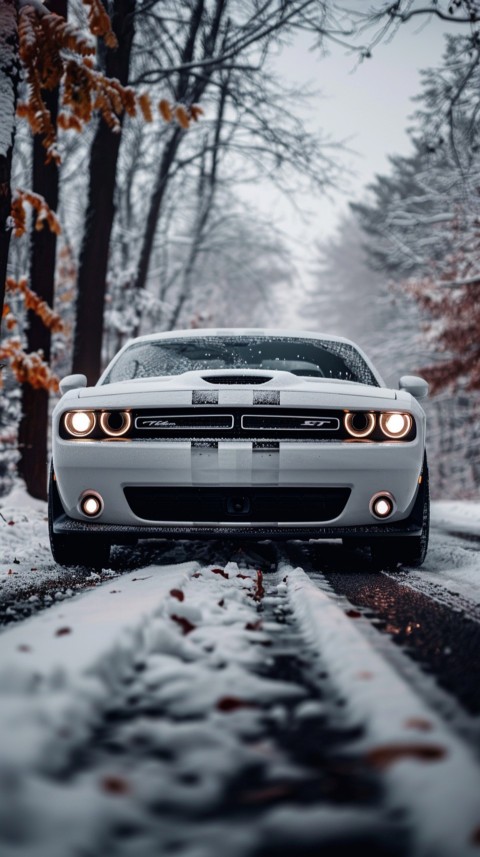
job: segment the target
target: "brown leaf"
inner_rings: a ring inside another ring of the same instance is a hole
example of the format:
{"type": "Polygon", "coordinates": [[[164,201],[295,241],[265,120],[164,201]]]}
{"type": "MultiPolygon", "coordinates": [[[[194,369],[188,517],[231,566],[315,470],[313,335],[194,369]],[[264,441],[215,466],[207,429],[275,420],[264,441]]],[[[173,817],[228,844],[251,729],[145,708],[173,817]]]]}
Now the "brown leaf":
{"type": "Polygon", "coordinates": [[[224,696],[218,700],[216,706],[218,710],[227,713],[243,708],[253,708],[257,707],[255,703],[232,696],[224,696]]]}
{"type": "Polygon", "coordinates": [[[406,728],[412,729],[416,729],[422,731],[431,731],[433,728],[433,724],[429,720],[422,718],[412,718],[407,720],[405,724],[406,728]]]}
{"type": "Polygon", "coordinates": [[[173,113],[172,108],[170,102],[166,99],[161,99],[158,106],[159,111],[164,121],[168,123],[172,121],[173,117],[173,113]]]}
{"type": "Polygon", "coordinates": [[[131,790],[128,782],[123,778],[117,775],[107,775],[101,781],[101,788],[106,792],[113,795],[121,795],[128,794],[131,790]]]}
{"type": "Polygon", "coordinates": [[[175,598],[181,602],[183,602],[185,597],[183,591],[182,591],[178,589],[173,589],[171,590],[170,591],[170,597],[171,595],[174,599],[175,598]]]}
{"type": "Polygon", "coordinates": [[[169,617],[178,624],[179,624],[182,630],[185,635],[189,633],[197,627],[184,617],[179,616],[175,614],[169,617]]]}
{"type": "Polygon", "coordinates": [[[480,826],[474,830],[472,834],[471,841],[473,845],[480,846],[480,826]]]}
{"type": "Polygon", "coordinates": [[[367,753],[366,758],[367,762],[377,769],[382,770],[388,769],[392,765],[399,761],[406,759],[411,759],[424,762],[433,762],[438,761],[444,758],[446,754],[445,748],[439,745],[419,744],[391,744],[372,749],[367,753]]]}
{"type": "Polygon", "coordinates": [[[255,621],[257,622],[249,622],[245,625],[245,629],[251,631],[257,631],[262,629],[262,621],[260,620],[255,621]]]}
{"type": "Polygon", "coordinates": [[[213,573],[221,576],[227,579],[229,579],[229,574],[224,570],[220,568],[215,568],[211,569],[212,574],[213,573]]]}
{"type": "Polygon", "coordinates": [[[284,784],[280,784],[268,786],[260,789],[243,793],[240,797],[240,801],[243,803],[262,803],[285,798],[291,795],[294,790],[292,784],[286,783],[284,784]]]}
{"type": "Polygon", "coordinates": [[[358,611],[354,609],[350,609],[346,611],[345,610],[346,615],[350,618],[359,618],[363,615],[358,611]]]}
{"type": "Polygon", "coordinates": [[[257,570],[257,573],[255,585],[255,589],[253,594],[253,598],[259,602],[265,595],[265,591],[263,585],[263,575],[261,570],[257,570]]]}
{"type": "Polygon", "coordinates": [[[55,632],[55,636],[62,636],[70,634],[72,632],[71,628],[67,627],[61,627],[55,632]]]}

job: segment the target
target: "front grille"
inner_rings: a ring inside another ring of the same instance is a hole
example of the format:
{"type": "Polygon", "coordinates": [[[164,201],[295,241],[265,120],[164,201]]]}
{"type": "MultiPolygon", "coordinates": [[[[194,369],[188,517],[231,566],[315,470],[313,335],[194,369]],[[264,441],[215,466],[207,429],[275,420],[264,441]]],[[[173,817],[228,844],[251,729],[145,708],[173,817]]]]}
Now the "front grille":
{"type": "Polygon", "coordinates": [[[278,407],[262,407],[254,412],[248,408],[221,408],[196,407],[194,408],[179,408],[173,413],[169,410],[155,408],[132,411],[132,430],[129,436],[136,439],[213,440],[309,440],[340,440],[347,437],[343,426],[343,412],[331,410],[322,412],[317,409],[282,409],[280,414],[278,407]]]}
{"type": "Polygon", "coordinates": [[[276,488],[208,487],[130,487],[124,489],[125,496],[132,512],[143,520],[178,522],[188,521],[199,523],[234,522],[269,523],[298,522],[328,522],[339,516],[345,507],[350,493],[350,488],[300,488],[280,487],[276,488]]]}

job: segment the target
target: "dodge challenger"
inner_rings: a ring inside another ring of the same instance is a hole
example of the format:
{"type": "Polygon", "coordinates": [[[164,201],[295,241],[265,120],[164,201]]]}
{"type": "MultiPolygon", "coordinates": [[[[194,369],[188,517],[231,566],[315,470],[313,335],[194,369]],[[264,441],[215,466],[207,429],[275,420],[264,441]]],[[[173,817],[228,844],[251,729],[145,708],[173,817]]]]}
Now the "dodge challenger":
{"type": "Polygon", "coordinates": [[[138,539],[236,536],[266,539],[342,539],[347,546],[368,548],[375,562],[421,565],[427,550],[429,522],[428,473],[425,450],[425,414],[418,400],[428,394],[427,382],[416,376],[402,376],[397,389],[388,388],[367,356],[351,340],[308,332],[234,329],[194,330],[140,336],[124,345],[94,386],[88,388],[85,375],[69,375],[61,383],[62,396],[53,413],[53,453],[49,490],[49,530],[53,556],[59,564],[106,567],[113,544],[135,543],[138,539]]]}

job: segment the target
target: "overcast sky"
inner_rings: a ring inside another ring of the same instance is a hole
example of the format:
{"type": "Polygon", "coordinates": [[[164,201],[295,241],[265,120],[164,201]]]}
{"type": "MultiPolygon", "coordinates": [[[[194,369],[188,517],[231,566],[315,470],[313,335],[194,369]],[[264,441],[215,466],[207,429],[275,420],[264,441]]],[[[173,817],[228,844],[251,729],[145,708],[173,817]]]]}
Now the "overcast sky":
{"type": "MultiPolygon", "coordinates": [[[[300,280],[307,284],[312,261],[312,242],[333,232],[349,200],[361,198],[365,187],[375,174],[388,170],[387,155],[392,154],[409,154],[410,146],[406,130],[415,107],[411,100],[420,90],[420,69],[437,65],[443,53],[445,25],[435,19],[424,19],[420,24],[418,19],[401,26],[392,40],[376,47],[371,58],[358,65],[355,58],[333,44],[326,58],[310,50],[310,42],[304,37],[299,37],[293,46],[284,50],[278,62],[284,77],[290,82],[310,84],[322,91],[322,95],[313,102],[306,119],[311,130],[317,128],[335,140],[345,140],[356,154],[341,156],[343,164],[355,173],[348,177],[349,196],[334,192],[332,200],[320,195],[305,194],[300,201],[300,208],[308,214],[307,221],[283,198],[267,184],[244,191],[269,218],[275,212],[275,221],[288,236],[295,253],[300,280]]],[[[450,32],[461,31],[451,27],[450,32]]]]}

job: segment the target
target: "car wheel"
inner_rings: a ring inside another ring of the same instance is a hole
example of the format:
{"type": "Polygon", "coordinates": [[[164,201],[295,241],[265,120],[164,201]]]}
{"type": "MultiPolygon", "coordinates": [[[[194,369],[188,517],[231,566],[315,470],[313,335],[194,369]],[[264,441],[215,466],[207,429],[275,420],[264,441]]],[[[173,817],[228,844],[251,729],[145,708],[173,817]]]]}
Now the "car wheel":
{"type": "Polygon", "coordinates": [[[418,567],[422,565],[426,556],[429,538],[430,512],[429,481],[428,468],[425,458],[422,483],[410,519],[418,522],[421,526],[421,532],[420,536],[402,537],[396,537],[388,539],[379,538],[371,542],[370,546],[373,561],[376,567],[385,567],[403,564],[413,567],[418,567]]]}
{"type": "Polygon", "coordinates": [[[54,520],[63,510],[55,481],[53,477],[53,468],[51,468],[50,474],[48,496],[48,518],[50,545],[54,560],[59,564],[65,566],[82,566],[88,569],[100,570],[108,566],[110,553],[110,543],[104,539],[87,533],[77,534],[55,534],[53,526],[54,520]]]}

